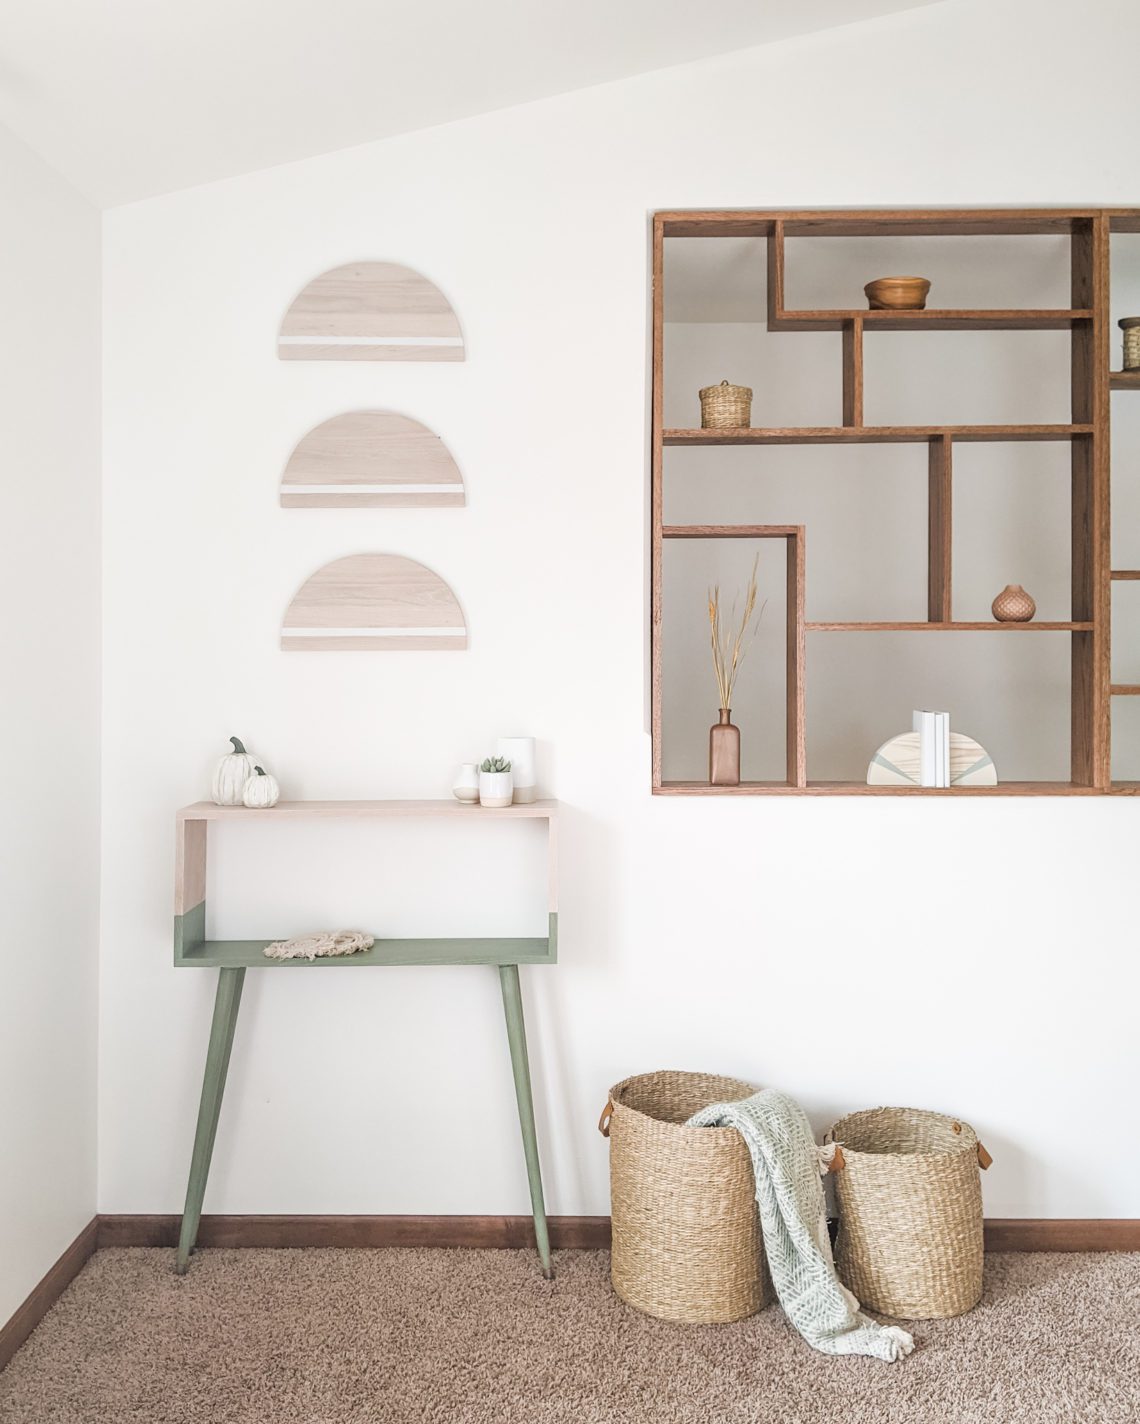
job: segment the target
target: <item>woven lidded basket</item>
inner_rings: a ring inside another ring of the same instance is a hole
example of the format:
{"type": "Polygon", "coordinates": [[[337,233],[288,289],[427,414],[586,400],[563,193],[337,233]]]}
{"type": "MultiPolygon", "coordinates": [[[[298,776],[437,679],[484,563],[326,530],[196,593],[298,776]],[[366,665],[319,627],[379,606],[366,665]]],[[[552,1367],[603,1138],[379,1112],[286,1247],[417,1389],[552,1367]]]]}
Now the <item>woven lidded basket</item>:
{"type": "Polygon", "coordinates": [[[1128,370],[1135,370],[1140,369],[1140,316],[1120,319],[1119,325],[1123,332],[1123,369],[1128,370]]]}
{"type": "Polygon", "coordinates": [[[742,1138],[733,1128],[686,1128],[683,1123],[701,1108],[718,1101],[736,1101],[757,1091],[751,1084],[725,1077],[663,1070],[629,1078],[613,1087],[599,1127],[611,1142],[612,1282],[621,1299],[649,1315],[679,1323],[724,1323],[753,1315],[767,1302],[752,1165],[742,1138]]]}
{"type": "Polygon", "coordinates": [[[844,1165],[835,1176],[839,1223],[835,1254],[839,1276],[865,1307],[894,1317],[919,1319],[957,1316],[976,1305],[982,1293],[983,1223],[979,1166],[988,1167],[991,1159],[968,1124],[933,1112],[907,1108],[878,1108],[848,1115],[832,1126],[825,1140],[840,1143],[844,1165]]]}
{"type": "Polygon", "coordinates": [[[719,384],[703,388],[699,391],[702,428],[728,428],[749,427],[751,419],[751,403],[753,392],[750,387],[732,385],[726,380],[719,384]]]}

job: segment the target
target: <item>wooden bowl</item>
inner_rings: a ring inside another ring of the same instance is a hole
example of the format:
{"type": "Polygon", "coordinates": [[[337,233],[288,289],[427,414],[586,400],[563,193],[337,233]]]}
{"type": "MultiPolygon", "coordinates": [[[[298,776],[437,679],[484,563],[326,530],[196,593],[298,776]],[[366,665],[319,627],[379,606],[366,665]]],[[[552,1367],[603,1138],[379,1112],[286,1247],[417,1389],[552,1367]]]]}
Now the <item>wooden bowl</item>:
{"type": "Polygon", "coordinates": [[[904,310],[920,310],[924,308],[931,284],[927,278],[909,276],[879,278],[867,284],[864,289],[871,309],[904,310]]]}

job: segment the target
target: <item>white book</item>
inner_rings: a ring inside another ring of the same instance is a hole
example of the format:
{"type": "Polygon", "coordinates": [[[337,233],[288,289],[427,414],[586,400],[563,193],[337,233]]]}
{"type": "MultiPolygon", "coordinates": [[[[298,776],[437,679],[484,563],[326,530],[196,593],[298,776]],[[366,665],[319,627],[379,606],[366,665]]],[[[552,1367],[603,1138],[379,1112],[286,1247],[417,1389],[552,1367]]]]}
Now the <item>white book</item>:
{"type": "Polygon", "coordinates": [[[912,714],[912,730],[918,732],[920,741],[920,777],[919,784],[925,787],[937,787],[936,739],[935,716],[933,712],[915,709],[912,714]]]}
{"type": "Polygon", "coordinates": [[[947,788],[951,785],[950,770],[950,718],[948,712],[940,712],[936,714],[937,720],[937,747],[940,763],[938,786],[947,788]]]}
{"type": "Polygon", "coordinates": [[[936,711],[933,715],[933,732],[935,744],[935,786],[942,789],[946,784],[946,770],[942,737],[943,723],[943,714],[936,711]]]}

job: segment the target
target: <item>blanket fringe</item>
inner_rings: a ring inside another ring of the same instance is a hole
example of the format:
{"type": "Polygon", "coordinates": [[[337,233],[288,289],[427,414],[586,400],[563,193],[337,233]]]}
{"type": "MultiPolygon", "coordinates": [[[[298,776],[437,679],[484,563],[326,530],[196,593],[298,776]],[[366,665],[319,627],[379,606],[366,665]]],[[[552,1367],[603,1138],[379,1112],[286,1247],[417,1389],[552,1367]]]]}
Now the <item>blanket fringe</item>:
{"type": "Polygon", "coordinates": [[[900,1327],[894,1326],[880,1326],[881,1332],[883,1336],[894,1342],[896,1348],[888,1357],[890,1362],[894,1362],[907,1356],[912,1353],[915,1347],[912,1335],[900,1327]]]}

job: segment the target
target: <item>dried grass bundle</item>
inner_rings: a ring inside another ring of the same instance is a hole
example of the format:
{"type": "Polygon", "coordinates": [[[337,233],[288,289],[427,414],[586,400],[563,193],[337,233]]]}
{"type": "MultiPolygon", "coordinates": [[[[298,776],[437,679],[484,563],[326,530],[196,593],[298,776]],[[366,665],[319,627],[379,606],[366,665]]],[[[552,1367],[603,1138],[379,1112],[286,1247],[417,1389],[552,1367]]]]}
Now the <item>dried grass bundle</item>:
{"type": "Polygon", "coordinates": [[[738,629],[733,634],[732,629],[735,624],[738,598],[734,598],[728,618],[729,628],[722,628],[720,594],[720,586],[716,585],[708,591],[708,611],[713,662],[721,709],[731,709],[735,681],[747,647],[745,640],[750,623],[755,615],[750,642],[755,638],[766,602],[756,612],[758,557],[757,553],[746,592],[744,606],[738,629]]]}

